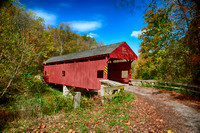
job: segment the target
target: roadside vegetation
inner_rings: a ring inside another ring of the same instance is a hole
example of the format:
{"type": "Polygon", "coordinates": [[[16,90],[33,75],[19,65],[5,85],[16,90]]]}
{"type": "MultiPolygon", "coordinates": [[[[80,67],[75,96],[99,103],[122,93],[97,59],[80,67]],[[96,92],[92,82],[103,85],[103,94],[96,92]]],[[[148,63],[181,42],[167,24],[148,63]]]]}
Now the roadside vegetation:
{"type": "Polygon", "coordinates": [[[133,94],[125,91],[122,92],[116,97],[110,101],[105,102],[105,104],[101,104],[101,98],[97,95],[92,97],[82,96],[81,107],[75,110],[74,111],[73,104],[73,100],[68,97],[64,97],[61,92],[55,89],[51,89],[50,87],[46,87],[45,92],[41,92],[34,96],[29,95],[23,96],[18,97],[17,101],[14,105],[10,106],[12,109],[6,110],[9,119],[1,115],[4,119],[2,131],[5,132],[23,132],[32,131],[37,132],[43,131],[49,132],[49,131],[53,132],[57,131],[62,132],[68,132],[70,129],[77,132],[86,132],[90,131],[101,132],[119,130],[127,131],[130,129],[129,125],[131,124],[130,121],[133,116],[129,116],[131,115],[126,113],[128,109],[132,108],[130,104],[135,98],[133,94]],[[11,118],[9,113],[13,113],[13,117],[11,118]]]}
{"type": "MultiPolygon", "coordinates": [[[[8,128],[10,125],[9,123],[13,121],[19,121],[18,123],[20,126],[20,120],[27,120],[57,113],[62,110],[70,110],[73,108],[71,100],[62,96],[60,91],[53,89],[42,80],[43,72],[43,67],[42,65],[44,61],[51,57],[81,51],[99,46],[95,39],[86,35],[80,35],[72,31],[68,25],[61,23],[57,28],[50,25],[46,26],[44,24],[44,20],[36,15],[33,11],[25,9],[23,5],[18,2],[18,0],[4,0],[0,2],[0,133],[4,128],[8,128]]],[[[15,127],[18,127],[16,123],[15,127]]]]}
{"type": "Polygon", "coordinates": [[[27,118],[27,119],[31,116],[39,117],[45,115],[55,113],[62,109],[65,105],[65,108],[70,108],[70,101],[60,96],[60,92],[53,90],[45,83],[37,79],[42,77],[43,73],[43,67],[42,65],[44,61],[51,57],[89,49],[98,46],[98,45],[94,38],[89,38],[86,34],[82,36],[73,32],[68,25],[62,23],[57,27],[52,27],[51,25],[45,26],[44,24],[44,20],[36,15],[33,11],[28,11],[16,0],[4,0],[0,2],[0,114],[1,128],[6,126],[6,123],[17,118],[27,118]]]}
{"type": "Polygon", "coordinates": [[[60,91],[54,88],[55,89],[53,89],[45,83],[40,80],[36,80],[34,88],[38,90],[36,90],[23,92],[22,94],[19,94],[12,97],[12,99],[9,99],[9,102],[7,101],[3,104],[0,105],[1,109],[0,110],[0,131],[1,131],[7,128],[13,127],[12,122],[17,122],[17,124],[13,126],[17,128],[18,128],[20,124],[25,124],[20,122],[24,120],[27,121],[38,118],[45,117],[43,116],[54,114],[59,112],[63,110],[72,110],[73,108],[73,101],[69,98],[64,97],[60,91]]]}
{"type": "MultiPolygon", "coordinates": [[[[146,24],[142,29],[139,38],[142,41],[140,45],[139,54],[138,60],[132,63],[132,78],[136,79],[147,80],[153,80],[164,81],[168,82],[181,83],[198,86],[200,85],[200,32],[199,26],[200,24],[200,8],[200,4],[198,0],[189,0],[183,1],[181,0],[169,1],[152,0],[144,3],[144,8],[140,8],[141,10],[145,9],[144,12],[144,24],[146,24]]],[[[165,87],[164,88],[162,84],[158,84],[158,86],[153,86],[150,84],[146,84],[142,86],[144,86],[167,90],[185,94],[193,96],[199,96],[200,87],[196,87],[196,88],[190,91],[191,88],[177,87],[176,85],[165,87]]],[[[134,0],[123,0],[119,1],[119,5],[122,4],[122,6],[129,10],[133,12],[136,9],[137,5],[134,0]]]]}
{"type": "Polygon", "coordinates": [[[189,88],[185,87],[182,87],[173,85],[169,86],[164,86],[161,84],[155,85],[157,86],[150,84],[143,84],[140,86],[154,88],[164,90],[176,92],[181,94],[185,94],[193,97],[199,97],[200,95],[200,93],[193,92],[187,89],[189,88]]]}

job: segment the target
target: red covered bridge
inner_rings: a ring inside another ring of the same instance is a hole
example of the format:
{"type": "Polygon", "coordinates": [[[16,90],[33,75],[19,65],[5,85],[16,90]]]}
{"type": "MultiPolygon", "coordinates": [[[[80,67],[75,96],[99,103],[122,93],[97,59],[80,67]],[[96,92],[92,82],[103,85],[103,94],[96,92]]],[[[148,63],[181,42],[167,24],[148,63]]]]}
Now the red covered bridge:
{"type": "Polygon", "coordinates": [[[77,88],[85,88],[91,90],[100,90],[101,84],[99,80],[106,79],[117,81],[124,83],[128,83],[131,76],[131,65],[132,61],[137,59],[137,56],[127,44],[126,42],[117,43],[96,48],[80,52],[49,58],[45,63],[44,61],[44,80],[49,83],[51,83],[69,86],[73,86],[77,88]]]}

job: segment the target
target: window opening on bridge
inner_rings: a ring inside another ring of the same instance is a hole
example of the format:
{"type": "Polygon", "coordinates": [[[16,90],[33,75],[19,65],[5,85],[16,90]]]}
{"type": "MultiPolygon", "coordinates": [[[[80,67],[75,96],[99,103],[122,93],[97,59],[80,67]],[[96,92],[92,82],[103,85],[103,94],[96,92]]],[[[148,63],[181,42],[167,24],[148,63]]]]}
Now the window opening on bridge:
{"type": "Polygon", "coordinates": [[[65,74],[65,71],[62,71],[62,75],[64,78],[65,74]]]}
{"type": "Polygon", "coordinates": [[[123,70],[125,71],[122,71],[121,75],[123,79],[124,78],[128,78],[128,70],[123,70]]]}
{"type": "Polygon", "coordinates": [[[103,78],[103,70],[98,70],[97,73],[97,78],[103,78]]]}

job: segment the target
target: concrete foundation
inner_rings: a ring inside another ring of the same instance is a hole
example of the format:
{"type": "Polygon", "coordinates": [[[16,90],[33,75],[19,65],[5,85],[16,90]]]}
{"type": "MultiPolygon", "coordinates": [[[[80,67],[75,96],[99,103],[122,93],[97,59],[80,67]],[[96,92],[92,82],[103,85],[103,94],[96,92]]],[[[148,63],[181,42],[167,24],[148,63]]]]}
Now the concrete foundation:
{"type": "Polygon", "coordinates": [[[76,95],[74,97],[74,109],[78,108],[79,106],[80,108],[81,98],[81,92],[76,92],[76,95]]]}
{"type": "Polygon", "coordinates": [[[63,85],[63,95],[65,96],[69,94],[69,88],[68,90],[67,86],[63,85]]]}

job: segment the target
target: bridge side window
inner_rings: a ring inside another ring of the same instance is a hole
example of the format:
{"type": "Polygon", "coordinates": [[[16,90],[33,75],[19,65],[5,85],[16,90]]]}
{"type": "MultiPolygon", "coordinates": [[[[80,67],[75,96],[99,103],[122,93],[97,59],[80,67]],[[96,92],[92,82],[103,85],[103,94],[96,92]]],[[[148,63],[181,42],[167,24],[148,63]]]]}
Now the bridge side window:
{"type": "Polygon", "coordinates": [[[64,78],[65,74],[65,71],[62,71],[62,75],[64,78]]]}
{"type": "Polygon", "coordinates": [[[98,70],[97,73],[97,78],[103,78],[103,70],[98,70]]]}
{"type": "Polygon", "coordinates": [[[128,78],[128,70],[123,70],[121,73],[122,78],[128,78]]]}

